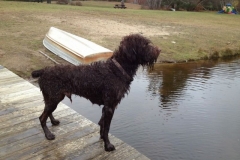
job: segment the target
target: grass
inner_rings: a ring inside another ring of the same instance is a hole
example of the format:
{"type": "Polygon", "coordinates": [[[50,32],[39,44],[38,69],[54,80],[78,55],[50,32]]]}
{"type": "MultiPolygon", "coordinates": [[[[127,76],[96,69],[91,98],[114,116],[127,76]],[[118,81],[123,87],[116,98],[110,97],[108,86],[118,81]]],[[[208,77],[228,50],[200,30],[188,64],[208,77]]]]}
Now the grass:
{"type": "Polygon", "coordinates": [[[163,50],[158,61],[165,62],[181,62],[185,61],[230,56],[240,53],[240,15],[234,15],[218,14],[215,12],[175,12],[155,10],[144,10],[138,5],[126,3],[127,9],[114,9],[113,6],[119,2],[113,2],[81,1],[83,6],[60,5],[52,3],[52,4],[28,2],[0,1],[0,64],[12,70],[24,78],[29,77],[31,70],[54,64],[38,53],[38,50],[43,50],[51,56],[65,64],[65,62],[52,54],[45,49],[42,44],[45,35],[51,26],[54,26],[93,41],[107,48],[114,50],[117,46],[122,37],[133,32],[140,32],[152,40],[155,45],[159,46],[163,50]]]}

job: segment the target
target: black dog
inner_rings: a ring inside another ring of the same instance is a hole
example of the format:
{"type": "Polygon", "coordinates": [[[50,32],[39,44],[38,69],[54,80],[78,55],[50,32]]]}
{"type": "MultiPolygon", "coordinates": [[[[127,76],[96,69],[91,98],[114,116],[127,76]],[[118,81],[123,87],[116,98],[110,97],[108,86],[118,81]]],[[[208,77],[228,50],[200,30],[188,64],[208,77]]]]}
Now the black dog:
{"type": "Polygon", "coordinates": [[[102,109],[102,116],[98,124],[100,125],[100,136],[104,141],[104,146],[106,151],[111,151],[116,148],[110,143],[108,136],[111,121],[116,107],[127,92],[129,91],[130,85],[137,70],[140,65],[144,66],[153,67],[153,65],[160,53],[159,49],[151,44],[151,41],[144,37],[138,34],[133,34],[123,38],[118,49],[114,51],[113,55],[105,62],[95,62],[89,65],[72,66],[70,65],[65,66],[59,65],[52,67],[47,67],[43,69],[34,71],[32,73],[32,77],[35,78],[39,77],[38,82],[44,98],[45,106],[43,113],[39,118],[46,137],[49,140],[53,140],[56,136],[51,133],[46,125],[46,122],[49,117],[53,125],[58,125],[60,122],[53,117],[52,112],[56,109],[59,102],[63,100],[66,95],[71,101],[71,95],[74,94],[89,99],[92,103],[105,106],[102,109]]]}

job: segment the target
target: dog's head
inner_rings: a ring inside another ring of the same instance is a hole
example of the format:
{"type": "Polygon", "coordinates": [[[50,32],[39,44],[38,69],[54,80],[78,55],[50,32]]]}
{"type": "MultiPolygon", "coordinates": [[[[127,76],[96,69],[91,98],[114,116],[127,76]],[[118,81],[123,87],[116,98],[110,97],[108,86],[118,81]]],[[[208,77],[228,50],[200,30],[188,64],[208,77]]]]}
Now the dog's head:
{"type": "Polygon", "coordinates": [[[120,45],[118,49],[115,53],[115,56],[119,58],[123,61],[126,61],[132,64],[146,66],[152,66],[154,62],[156,62],[161,50],[157,47],[152,45],[151,41],[148,39],[139,34],[131,34],[131,35],[123,37],[123,39],[120,43],[120,45]]]}

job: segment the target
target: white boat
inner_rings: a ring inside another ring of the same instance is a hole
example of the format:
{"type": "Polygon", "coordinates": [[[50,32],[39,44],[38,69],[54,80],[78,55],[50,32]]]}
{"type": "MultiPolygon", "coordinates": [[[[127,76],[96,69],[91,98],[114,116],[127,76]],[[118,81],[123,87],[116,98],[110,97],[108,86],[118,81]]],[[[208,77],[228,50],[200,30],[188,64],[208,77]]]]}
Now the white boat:
{"type": "Polygon", "coordinates": [[[51,27],[45,37],[43,41],[43,45],[49,50],[67,61],[75,65],[83,64],[87,64],[92,62],[94,61],[105,60],[110,57],[113,53],[112,51],[99,45],[88,40],[72,34],[56,28],[55,27],[51,27]]]}

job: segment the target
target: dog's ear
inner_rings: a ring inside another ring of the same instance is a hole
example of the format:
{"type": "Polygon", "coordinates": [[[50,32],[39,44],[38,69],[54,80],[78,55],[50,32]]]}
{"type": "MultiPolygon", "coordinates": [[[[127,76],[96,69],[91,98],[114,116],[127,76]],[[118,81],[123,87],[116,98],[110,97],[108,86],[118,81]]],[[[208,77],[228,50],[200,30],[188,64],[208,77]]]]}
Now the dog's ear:
{"type": "Polygon", "coordinates": [[[125,38],[121,41],[120,45],[119,50],[122,54],[122,56],[125,56],[123,57],[132,63],[136,61],[137,60],[137,56],[136,51],[134,51],[135,46],[133,42],[133,38],[132,40],[128,35],[127,37],[123,37],[125,38]]]}
{"type": "Polygon", "coordinates": [[[133,56],[134,55],[135,55],[135,59],[134,59],[137,63],[142,65],[146,63],[147,60],[148,62],[149,56],[149,45],[151,42],[150,40],[143,36],[139,34],[134,34],[129,37],[129,41],[131,45],[131,49],[130,50],[133,56]]]}

